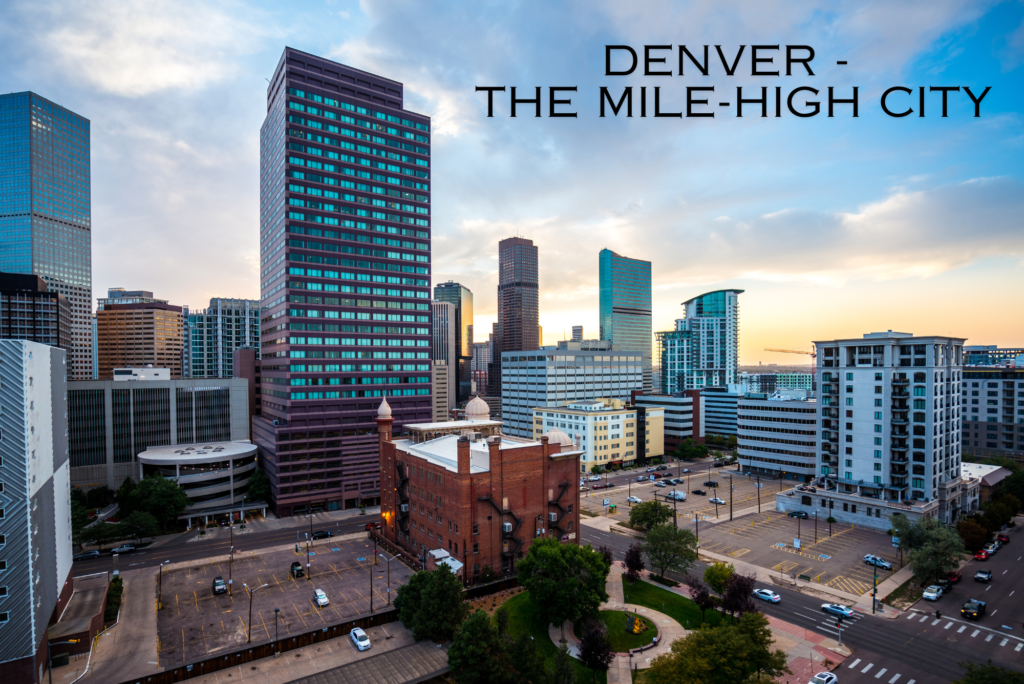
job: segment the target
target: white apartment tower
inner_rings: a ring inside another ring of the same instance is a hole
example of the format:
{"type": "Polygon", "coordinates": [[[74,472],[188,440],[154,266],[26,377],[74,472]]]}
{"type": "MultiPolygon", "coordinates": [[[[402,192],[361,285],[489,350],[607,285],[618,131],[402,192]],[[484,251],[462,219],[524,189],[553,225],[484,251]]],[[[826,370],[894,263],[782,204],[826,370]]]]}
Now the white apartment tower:
{"type": "Polygon", "coordinates": [[[661,388],[664,393],[671,394],[687,390],[730,385],[737,382],[739,324],[739,311],[738,296],[744,290],[718,290],[695,297],[685,302],[685,318],[677,319],[675,330],[656,333],[657,343],[656,355],[660,361],[662,376],[661,388]]]}
{"type": "MultiPolygon", "coordinates": [[[[432,318],[432,361],[434,365],[433,372],[435,376],[438,372],[437,363],[442,361],[449,376],[443,385],[448,389],[446,395],[446,409],[454,406],[457,394],[458,382],[457,372],[459,367],[456,340],[457,310],[456,306],[449,302],[433,300],[431,304],[432,318]]],[[[437,401],[435,397],[434,404],[436,414],[437,401]]]]}

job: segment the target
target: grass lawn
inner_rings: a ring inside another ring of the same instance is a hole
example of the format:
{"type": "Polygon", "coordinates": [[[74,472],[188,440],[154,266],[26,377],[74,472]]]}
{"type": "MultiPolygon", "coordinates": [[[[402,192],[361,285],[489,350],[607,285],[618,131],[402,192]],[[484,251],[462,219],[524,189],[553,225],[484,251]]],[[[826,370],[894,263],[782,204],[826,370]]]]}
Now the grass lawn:
{"type": "MultiPolygon", "coordinates": [[[[641,605],[661,612],[677,620],[684,628],[693,629],[701,625],[701,612],[692,600],[642,580],[633,583],[623,578],[625,601],[632,604],[641,605]]],[[[717,625],[722,621],[723,617],[721,613],[713,609],[706,612],[706,622],[710,625],[717,625]]]]}
{"type": "MultiPolygon", "coordinates": [[[[625,631],[626,613],[622,611],[601,611],[600,616],[608,629],[608,640],[611,650],[618,653],[627,653],[629,650],[650,644],[652,640],[658,633],[657,626],[650,620],[642,616],[638,616],[647,625],[647,630],[640,634],[634,634],[625,631]]],[[[577,623],[574,627],[574,632],[577,638],[582,638],[582,625],[577,623]]]]}
{"type": "MultiPolygon", "coordinates": [[[[533,636],[538,652],[549,662],[557,652],[557,647],[548,634],[548,626],[538,613],[537,608],[530,599],[529,592],[523,592],[506,601],[503,605],[508,609],[510,615],[508,630],[509,635],[515,639],[524,633],[533,636]]],[[[593,672],[574,659],[576,665],[578,680],[589,682],[593,681],[593,672]]],[[[597,681],[601,684],[605,684],[607,680],[606,673],[598,673],[597,681]]]]}

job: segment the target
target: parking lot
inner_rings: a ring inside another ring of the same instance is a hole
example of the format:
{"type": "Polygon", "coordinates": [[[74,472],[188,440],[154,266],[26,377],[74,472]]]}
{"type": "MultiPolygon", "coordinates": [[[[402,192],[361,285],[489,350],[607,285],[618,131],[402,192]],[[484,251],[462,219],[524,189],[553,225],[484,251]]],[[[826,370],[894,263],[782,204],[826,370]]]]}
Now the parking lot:
{"type": "MultiPolygon", "coordinates": [[[[733,557],[788,575],[792,575],[861,596],[872,588],[875,568],[862,560],[865,554],[877,555],[893,565],[893,572],[900,569],[899,552],[891,546],[891,537],[875,531],[844,525],[831,525],[819,519],[798,520],[772,510],[745,516],[734,521],[699,525],[700,549],[733,557]],[[794,539],[801,538],[800,549],[795,548],[794,539]]],[[[890,577],[892,572],[878,568],[878,583],[890,577]]]]}
{"type": "MultiPolygon", "coordinates": [[[[383,557],[375,567],[373,541],[357,539],[344,541],[318,540],[313,548],[310,577],[293,578],[288,570],[294,561],[306,564],[305,548],[298,554],[293,549],[261,553],[254,558],[240,555],[233,563],[231,594],[213,595],[212,588],[214,577],[229,578],[228,562],[207,564],[164,572],[162,579],[162,608],[158,613],[158,624],[160,664],[168,667],[236,648],[245,643],[250,629],[253,643],[310,630],[370,612],[372,574],[374,610],[379,610],[388,604],[388,565],[383,557]],[[313,602],[313,589],[323,589],[331,605],[320,607],[313,602]],[[250,596],[246,583],[252,592],[251,626],[249,622],[250,596]]],[[[392,598],[398,587],[408,581],[412,571],[397,559],[390,561],[390,588],[392,598]]]]}

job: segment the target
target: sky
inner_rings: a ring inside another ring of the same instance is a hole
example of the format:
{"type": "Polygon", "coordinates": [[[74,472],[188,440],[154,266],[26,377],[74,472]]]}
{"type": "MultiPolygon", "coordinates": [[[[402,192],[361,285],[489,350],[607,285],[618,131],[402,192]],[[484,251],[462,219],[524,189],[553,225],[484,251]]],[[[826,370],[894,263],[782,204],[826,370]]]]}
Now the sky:
{"type": "Polygon", "coordinates": [[[0,93],[32,90],[92,120],[93,296],[115,287],[149,290],[174,303],[202,309],[212,296],[259,298],[259,131],[266,109],[266,86],[286,45],[405,83],[406,108],[432,116],[433,282],[456,280],[475,292],[475,329],[488,332],[496,314],[497,241],[518,234],[539,245],[543,340],[550,345],[581,323],[587,337],[598,337],[598,254],[602,247],[652,262],[654,330],[671,330],[685,300],[713,289],[742,288],[740,364],[797,363],[801,357],[764,351],[766,347],[809,350],[814,340],[855,337],[877,329],[968,338],[968,343],[1024,347],[1024,90],[1024,3],[927,0],[920,2],[598,2],[434,2],[421,0],[268,2],[7,0],[0,8],[0,93]],[[493,118],[476,86],[505,85],[526,93],[551,86],[575,86],[569,118],[535,118],[527,104],[511,119],[507,92],[496,97],[493,118]],[[822,101],[823,113],[807,119],[746,104],[742,119],[735,116],[736,89],[756,98],[761,86],[820,90],[795,96],[797,110],[806,99],[822,101]],[[764,69],[783,68],[781,77],[751,76],[750,45],[812,45],[812,77],[798,64],[785,76],[784,47],[764,69]],[[638,91],[633,116],[597,116],[601,86],[618,95],[626,85],[648,89],[648,117],[640,119],[638,91]],[[653,87],[658,86],[663,112],[684,109],[689,86],[714,86],[710,118],[653,118],[653,87]],[[632,76],[605,76],[605,45],[630,45],[639,53],[640,65],[632,76]],[[671,45],[666,66],[675,76],[642,76],[644,45],[671,45]],[[680,77],[675,48],[682,43],[699,56],[711,44],[708,77],[687,62],[680,77]],[[962,86],[949,94],[948,117],[941,118],[941,92],[927,92],[925,118],[916,112],[918,87],[962,86]],[[887,117],[878,105],[882,93],[894,85],[914,89],[894,96],[892,109],[914,106],[914,115],[887,117]],[[826,117],[828,87],[840,98],[859,88],[858,118],[843,104],[826,117]],[[726,75],[713,45],[731,58],[746,44],[734,77],[726,75]],[[963,85],[985,95],[977,118],[963,85]]]}

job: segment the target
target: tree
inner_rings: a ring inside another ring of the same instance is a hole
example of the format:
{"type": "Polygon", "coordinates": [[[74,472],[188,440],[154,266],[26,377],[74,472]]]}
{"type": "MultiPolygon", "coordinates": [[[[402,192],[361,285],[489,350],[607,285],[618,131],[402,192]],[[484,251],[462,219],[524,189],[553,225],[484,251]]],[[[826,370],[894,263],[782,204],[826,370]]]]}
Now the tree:
{"type": "Polygon", "coordinates": [[[955,680],[952,684],[1024,684],[1024,673],[993,665],[991,660],[987,660],[987,664],[983,665],[965,661],[957,664],[966,671],[959,679],[955,680]]]}
{"type": "Polygon", "coordinates": [[[596,475],[600,474],[604,471],[603,470],[600,465],[594,465],[591,469],[591,473],[596,475]]]}
{"type": "Polygon", "coordinates": [[[531,600],[548,624],[563,625],[565,621],[576,622],[585,617],[596,617],[600,604],[608,599],[605,584],[609,569],[603,557],[589,546],[583,547],[571,544],[564,545],[554,538],[542,538],[533,542],[525,558],[518,563],[518,582],[530,591],[531,600]]]}
{"type": "Polygon", "coordinates": [[[187,493],[174,481],[158,474],[146,477],[131,493],[129,499],[129,511],[122,511],[122,515],[127,515],[136,510],[150,513],[158,522],[161,529],[166,529],[168,524],[176,520],[190,503],[187,493]]]}
{"type": "Polygon", "coordinates": [[[632,582],[637,581],[644,569],[643,554],[643,546],[638,543],[633,543],[626,552],[624,562],[626,570],[626,577],[632,582]]]}
{"type": "Polygon", "coordinates": [[[101,509],[106,507],[113,498],[114,492],[105,485],[93,488],[86,493],[87,502],[90,509],[101,509]]]}
{"type": "Polygon", "coordinates": [[[423,593],[432,580],[431,573],[424,571],[420,571],[412,574],[407,584],[399,585],[394,603],[399,619],[407,629],[412,629],[415,622],[416,615],[420,607],[423,593]]]}
{"type": "Polygon", "coordinates": [[[612,549],[606,545],[598,547],[597,551],[602,557],[605,561],[609,568],[613,565],[614,561],[614,553],[612,549]]]}
{"type": "MultiPolygon", "coordinates": [[[[1003,480],[1002,492],[1013,496],[1019,503],[1024,501],[1024,471],[1018,470],[1003,480]]],[[[1018,506],[1017,511],[1021,508],[1018,506]]]]}
{"type": "Polygon", "coordinates": [[[983,526],[974,520],[968,519],[957,522],[957,531],[967,550],[973,553],[978,551],[987,543],[989,536],[989,531],[983,526]]]}
{"type": "Polygon", "coordinates": [[[649,529],[646,536],[647,543],[643,547],[643,551],[652,567],[659,569],[662,577],[669,571],[684,573],[697,561],[697,541],[694,533],[689,530],[677,528],[669,524],[662,524],[649,529]]]}
{"type": "Polygon", "coordinates": [[[576,668],[573,657],[570,654],[567,646],[563,644],[559,646],[558,650],[551,660],[547,669],[547,673],[549,684],[576,684],[577,680],[576,668]]]}
{"type": "Polygon", "coordinates": [[[547,678],[543,656],[539,653],[536,643],[528,632],[523,632],[508,650],[508,659],[516,674],[514,681],[518,683],[529,684],[546,684],[547,678]]]}
{"type": "Polygon", "coordinates": [[[603,621],[589,618],[585,622],[579,648],[579,660],[594,672],[594,681],[597,682],[597,672],[607,672],[614,657],[614,653],[610,649],[607,636],[607,628],[603,621]]]}
{"type": "Polygon", "coordinates": [[[630,508],[629,519],[630,524],[633,528],[641,530],[648,530],[658,525],[666,523],[672,519],[672,509],[663,503],[656,501],[649,501],[635,504],[630,508]]]}
{"type": "Polygon", "coordinates": [[[704,624],[707,610],[711,609],[715,606],[715,602],[709,587],[704,581],[697,577],[690,575],[685,578],[685,583],[689,586],[690,590],[691,598],[701,611],[702,615],[702,624],[704,624]]]}
{"type": "Polygon", "coordinates": [[[1000,529],[1005,525],[1012,520],[1014,512],[1006,505],[999,501],[992,501],[986,506],[984,516],[988,524],[989,529],[994,531],[1000,529]]]}
{"type": "Polygon", "coordinates": [[[734,684],[738,682],[764,681],[765,677],[773,678],[790,672],[786,666],[786,654],[780,650],[770,651],[772,635],[766,618],[759,613],[747,613],[738,623],[715,627],[703,626],[693,631],[686,637],[673,642],[670,652],[655,658],[648,672],[648,681],[654,684],[734,684]]]}
{"type": "Polygon", "coordinates": [[[722,597],[722,608],[734,616],[756,611],[753,601],[753,592],[756,587],[756,577],[734,573],[730,578],[722,597]]]}
{"type": "Polygon", "coordinates": [[[488,684],[492,682],[499,683],[509,681],[508,665],[504,653],[503,645],[486,612],[478,609],[459,625],[448,651],[448,663],[452,673],[460,684],[488,684]]]}
{"type": "Polygon", "coordinates": [[[410,578],[409,583],[399,588],[395,604],[400,620],[407,628],[411,628],[415,640],[429,639],[437,641],[451,640],[459,624],[464,620],[469,608],[463,599],[461,581],[451,571],[447,565],[440,565],[435,571],[419,571],[410,578]]]}
{"type": "Polygon", "coordinates": [[[504,637],[507,635],[507,631],[510,618],[510,614],[508,608],[504,604],[496,610],[494,617],[494,622],[495,628],[499,636],[504,637]]]}
{"type": "MultiPolygon", "coordinates": [[[[736,627],[746,639],[748,646],[744,656],[747,665],[758,675],[766,675],[773,678],[785,673],[791,673],[787,667],[787,658],[786,653],[778,649],[772,651],[774,637],[767,617],[756,610],[745,611],[736,627]]],[[[754,578],[736,574],[736,578],[748,579],[753,580],[754,578]]],[[[751,595],[747,593],[748,600],[751,595]]]]}
{"type": "Polygon", "coordinates": [[[929,518],[923,519],[935,523],[928,526],[919,545],[910,552],[908,558],[915,575],[924,583],[929,583],[938,577],[943,577],[949,572],[958,568],[966,551],[963,541],[955,531],[929,518]]]}
{"type": "Polygon", "coordinates": [[[270,482],[263,470],[257,466],[256,470],[252,474],[248,480],[246,498],[249,501],[260,501],[269,503],[271,492],[270,482]]]}
{"type": "Polygon", "coordinates": [[[115,500],[119,508],[119,515],[126,518],[132,511],[132,497],[137,485],[131,477],[127,477],[123,482],[115,494],[115,500]]]}
{"type": "Polygon", "coordinates": [[[996,498],[996,502],[1008,507],[1012,515],[1016,515],[1021,509],[1021,499],[1013,494],[1004,492],[996,498]]]}
{"type": "Polygon", "coordinates": [[[128,537],[133,538],[141,543],[142,539],[146,537],[155,537],[159,532],[159,526],[156,519],[149,513],[142,511],[134,511],[126,518],[122,519],[119,525],[126,538],[128,537]]]}
{"type": "Polygon", "coordinates": [[[71,514],[72,530],[73,534],[77,534],[87,526],[91,521],[89,517],[89,509],[78,500],[72,499],[71,504],[71,514]]]}
{"type": "Polygon", "coordinates": [[[720,595],[724,593],[734,573],[734,568],[731,564],[727,564],[723,562],[715,562],[705,568],[703,578],[711,590],[720,595]]]}

